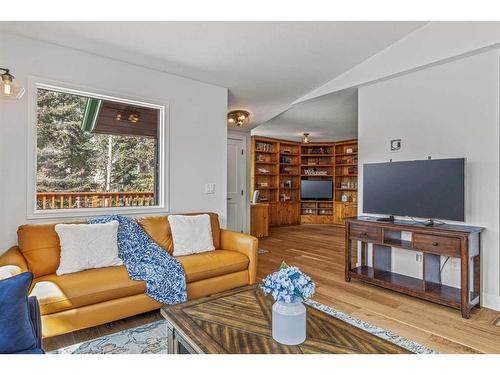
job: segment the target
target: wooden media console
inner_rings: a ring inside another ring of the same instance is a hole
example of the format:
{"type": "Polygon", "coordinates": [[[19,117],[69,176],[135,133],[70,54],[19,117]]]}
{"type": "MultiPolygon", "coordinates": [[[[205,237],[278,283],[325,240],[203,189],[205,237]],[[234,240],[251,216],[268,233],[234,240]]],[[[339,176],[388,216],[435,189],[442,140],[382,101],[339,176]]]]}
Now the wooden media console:
{"type": "Polygon", "coordinates": [[[427,226],[419,222],[407,221],[381,222],[373,217],[346,218],[345,278],[348,283],[353,278],[382,287],[455,308],[460,309],[463,317],[468,319],[472,307],[480,304],[480,236],[484,228],[471,226],[446,224],[427,226]],[[422,279],[392,272],[392,252],[400,249],[416,251],[423,253],[422,266],[422,279]],[[448,257],[460,258],[460,287],[453,287],[441,283],[441,274],[444,260],[448,257]],[[353,249],[353,244],[360,244],[360,256],[357,260],[357,246],[353,249]],[[371,244],[371,258],[368,259],[368,244],[371,244]],[[442,262],[441,257],[445,257],[442,262]]]}

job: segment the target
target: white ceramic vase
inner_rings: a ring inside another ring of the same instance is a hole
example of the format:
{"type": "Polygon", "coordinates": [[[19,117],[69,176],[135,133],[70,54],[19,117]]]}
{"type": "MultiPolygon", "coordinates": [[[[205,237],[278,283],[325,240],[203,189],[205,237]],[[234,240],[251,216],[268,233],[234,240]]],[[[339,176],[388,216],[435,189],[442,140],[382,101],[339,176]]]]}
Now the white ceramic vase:
{"type": "Polygon", "coordinates": [[[282,344],[289,345],[298,345],[305,341],[306,337],[306,309],[302,302],[298,300],[290,303],[276,301],[272,308],[272,333],[273,339],[282,344]]]}

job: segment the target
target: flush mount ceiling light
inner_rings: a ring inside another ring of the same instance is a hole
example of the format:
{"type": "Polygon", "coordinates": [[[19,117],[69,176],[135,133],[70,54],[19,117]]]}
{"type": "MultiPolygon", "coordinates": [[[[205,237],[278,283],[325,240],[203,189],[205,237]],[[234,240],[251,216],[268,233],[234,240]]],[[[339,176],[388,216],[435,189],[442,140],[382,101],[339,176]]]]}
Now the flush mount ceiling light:
{"type": "Polygon", "coordinates": [[[123,110],[119,110],[117,111],[115,119],[118,121],[126,120],[134,124],[139,122],[141,117],[141,115],[139,111],[133,110],[127,108],[127,109],[123,110]]]}
{"type": "Polygon", "coordinates": [[[138,123],[140,119],[140,113],[136,111],[132,111],[128,116],[128,120],[133,123],[138,123]]]}
{"type": "Polygon", "coordinates": [[[230,125],[235,125],[239,127],[247,125],[249,122],[250,113],[248,111],[242,110],[235,110],[228,113],[228,115],[227,120],[230,125]]]}
{"type": "Polygon", "coordinates": [[[302,142],[305,143],[309,143],[310,141],[309,136],[311,135],[308,133],[303,133],[302,142]]]}
{"type": "Polygon", "coordinates": [[[1,93],[2,93],[1,97],[5,99],[19,99],[23,96],[25,92],[25,88],[19,87],[13,83],[15,77],[11,74],[9,68],[0,68],[3,73],[0,75],[1,79],[1,93]]]}

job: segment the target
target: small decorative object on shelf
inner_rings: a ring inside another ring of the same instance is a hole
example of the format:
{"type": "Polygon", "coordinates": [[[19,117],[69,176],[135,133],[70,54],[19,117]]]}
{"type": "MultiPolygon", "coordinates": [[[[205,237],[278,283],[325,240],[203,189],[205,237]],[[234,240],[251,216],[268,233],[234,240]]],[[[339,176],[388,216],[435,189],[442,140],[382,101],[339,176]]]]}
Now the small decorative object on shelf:
{"type": "Polygon", "coordinates": [[[291,197],[288,195],[284,193],[282,194],[281,195],[281,200],[282,202],[286,202],[291,200],[291,197]]]}
{"type": "Polygon", "coordinates": [[[348,170],[348,174],[356,174],[357,172],[357,167],[349,167],[348,170]]]}
{"type": "Polygon", "coordinates": [[[301,272],[297,267],[289,266],[283,261],[279,270],[267,276],[260,285],[265,295],[271,294],[276,302],[274,304],[272,310],[272,335],[274,340],[286,345],[298,345],[305,341],[306,337],[306,309],[302,302],[307,299],[312,297],[315,291],[315,284],[310,277],[301,272]]]}
{"type": "Polygon", "coordinates": [[[313,169],[306,169],[304,170],[304,174],[314,176],[318,176],[327,175],[327,171],[325,170],[318,170],[315,168],[313,169]]]}
{"type": "Polygon", "coordinates": [[[346,154],[352,154],[353,152],[353,148],[347,148],[346,150],[346,154]]]}
{"type": "Polygon", "coordinates": [[[292,164],[292,161],[290,157],[282,156],[280,156],[280,163],[285,164],[292,164]]]}
{"type": "Polygon", "coordinates": [[[272,144],[260,142],[256,144],[256,151],[270,152],[274,152],[274,147],[272,144]]]}

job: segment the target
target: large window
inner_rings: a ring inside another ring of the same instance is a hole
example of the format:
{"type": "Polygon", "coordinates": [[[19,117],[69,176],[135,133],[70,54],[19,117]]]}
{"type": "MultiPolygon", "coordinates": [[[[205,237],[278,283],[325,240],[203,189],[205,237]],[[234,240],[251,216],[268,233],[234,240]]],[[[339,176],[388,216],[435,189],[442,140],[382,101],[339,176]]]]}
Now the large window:
{"type": "Polygon", "coordinates": [[[138,104],[128,101],[110,100],[67,91],[37,87],[36,108],[36,185],[35,212],[45,212],[55,210],[103,209],[121,207],[159,207],[159,170],[161,109],[138,104]]]}

